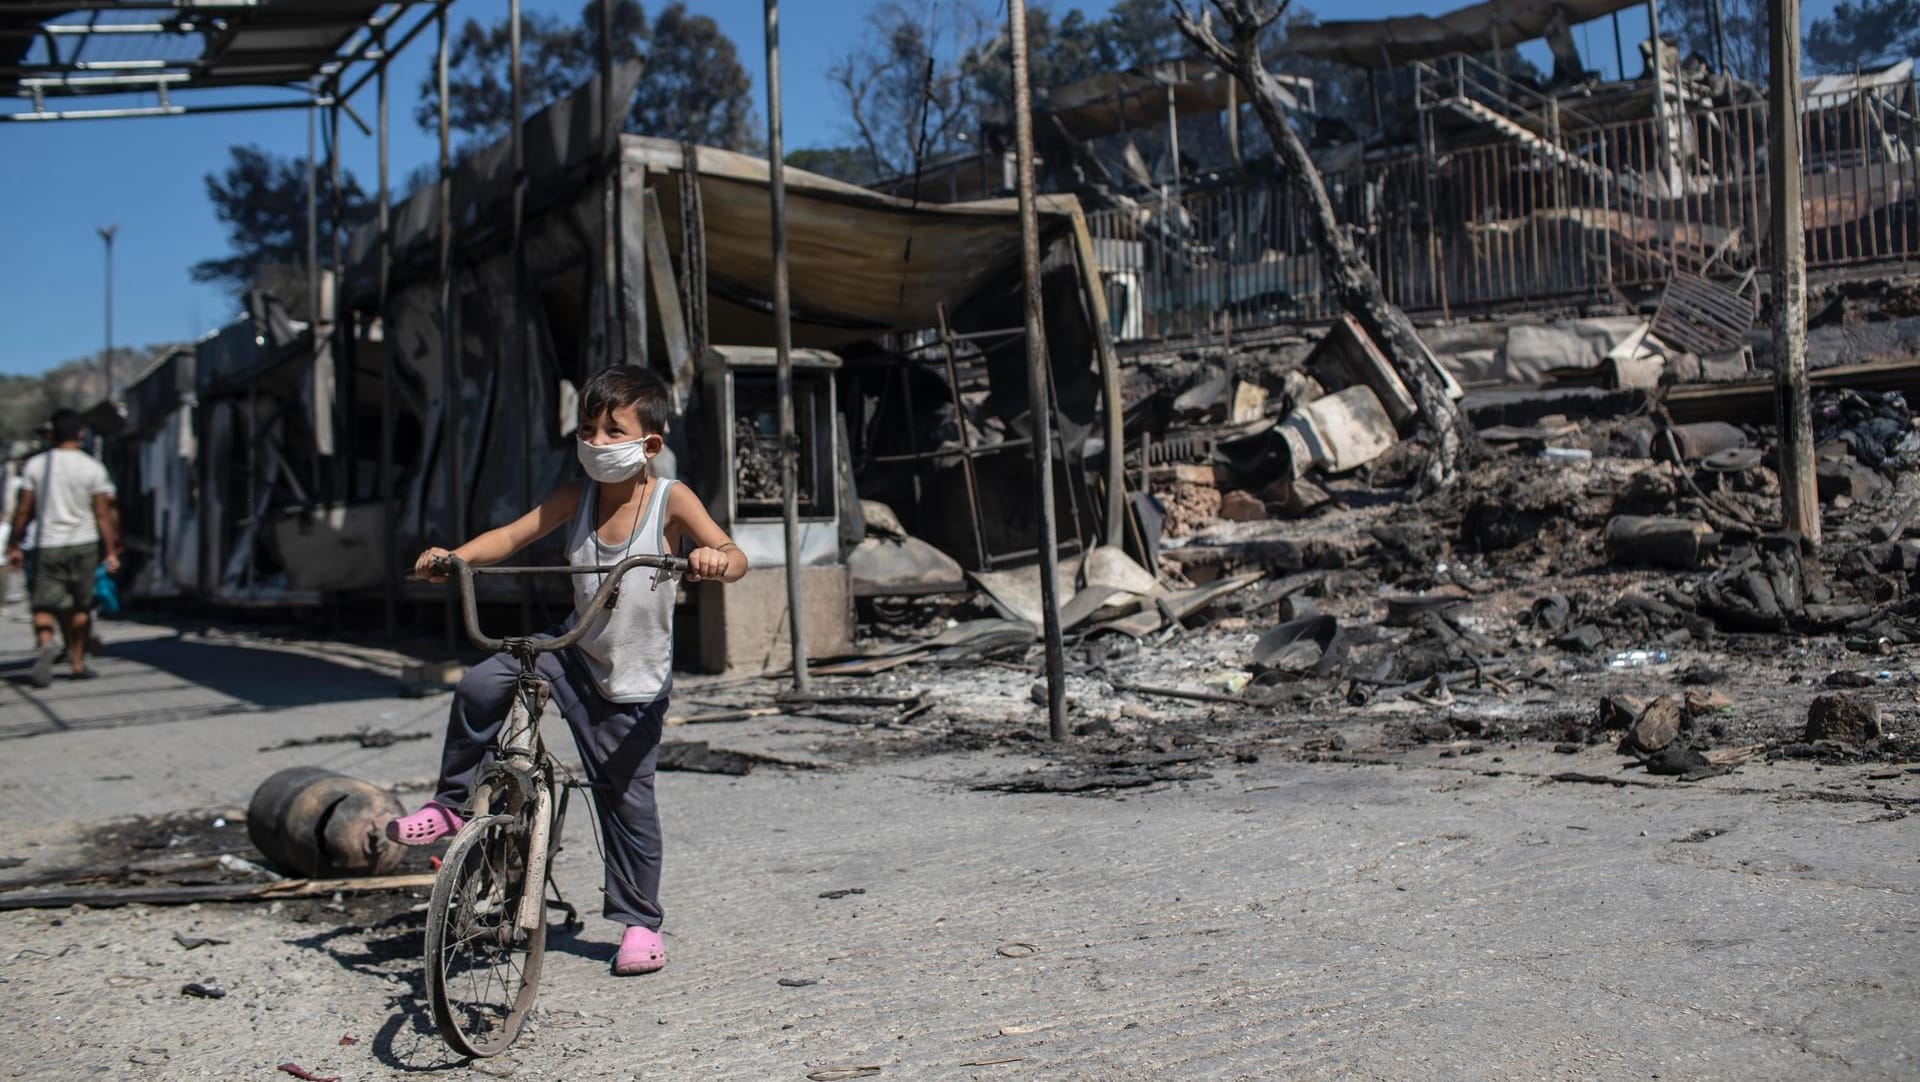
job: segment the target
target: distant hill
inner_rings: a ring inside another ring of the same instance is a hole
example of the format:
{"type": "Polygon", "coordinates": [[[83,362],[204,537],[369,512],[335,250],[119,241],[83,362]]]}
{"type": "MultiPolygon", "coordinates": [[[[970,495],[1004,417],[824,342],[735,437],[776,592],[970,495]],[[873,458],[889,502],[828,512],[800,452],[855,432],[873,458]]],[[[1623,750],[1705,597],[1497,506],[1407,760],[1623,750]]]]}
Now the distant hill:
{"type": "MultiPolygon", "coordinates": [[[[57,408],[85,409],[99,402],[103,395],[104,383],[97,356],[69,360],[38,376],[0,376],[0,442],[29,438],[57,408]]],[[[121,387],[145,370],[151,362],[176,346],[170,342],[139,347],[115,348],[114,353],[114,377],[116,385],[121,387]]]]}

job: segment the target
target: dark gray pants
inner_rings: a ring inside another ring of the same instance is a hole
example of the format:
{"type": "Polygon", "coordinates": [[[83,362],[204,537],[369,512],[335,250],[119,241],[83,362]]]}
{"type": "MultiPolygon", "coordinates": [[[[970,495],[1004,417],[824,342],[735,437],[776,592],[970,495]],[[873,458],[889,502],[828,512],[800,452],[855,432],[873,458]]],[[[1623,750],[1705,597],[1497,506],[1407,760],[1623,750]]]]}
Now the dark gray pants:
{"type": "MultiPolygon", "coordinates": [[[[593,789],[593,801],[605,850],[604,916],[619,923],[659,929],[664,916],[658,900],[662,839],[654,793],[657,752],[667,705],[666,696],[646,705],[607,702],[573,650],[539,655],[538,673],[551,684],[553,704],[570,726],[593,789]]],[[[457,686],[450,713],[436,802],[462,808],[469,801],[473,782],[487,755],[488,746],[504,722],[514,697],[519,663],[503,652],[470,669],[457,686]]]]}

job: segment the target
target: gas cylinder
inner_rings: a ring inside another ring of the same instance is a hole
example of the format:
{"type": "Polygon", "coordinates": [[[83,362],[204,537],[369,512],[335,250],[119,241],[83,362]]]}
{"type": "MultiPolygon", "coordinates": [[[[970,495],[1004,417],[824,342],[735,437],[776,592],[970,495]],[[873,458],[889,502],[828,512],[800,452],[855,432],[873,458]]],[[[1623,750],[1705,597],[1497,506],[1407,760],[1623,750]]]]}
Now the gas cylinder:
{"type": "Polygon", "coordinates": [[[248,834],[256,848],[274,864],[311,879],[392,874],[405,857],[405,847],[386,838],[385,823],[405,813],[401,802],[390,790],[320,767],[290,767],[273,774],[255,790],[248,809],[248,834]]]}

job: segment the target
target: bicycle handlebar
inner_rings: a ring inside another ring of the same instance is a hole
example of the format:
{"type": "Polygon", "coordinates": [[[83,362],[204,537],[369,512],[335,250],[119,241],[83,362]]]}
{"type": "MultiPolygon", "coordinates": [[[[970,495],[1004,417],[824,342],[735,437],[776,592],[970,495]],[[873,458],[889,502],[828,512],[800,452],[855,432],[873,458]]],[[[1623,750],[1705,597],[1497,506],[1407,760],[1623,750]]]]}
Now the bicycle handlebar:
{"type": "Polygon", "coordinates": [[[512,567],[476,568],[460,557],[449,554],[433,561],[429,566],[435,574],[454,574],[459,583],[463,617],[468,637],[479,647],[493,651],[506,650],[509,638],[488,638],[479,628],[473,579],[476,574],[534,574],[551,573],[580,574],[597,573],[606,576],[572,630],[556,638],[536,640],[515,636],[515,641],[527,642],[534,653],[554,652],[573,645],[583,636],[589,624],[605,607],[618,588],[622,577],[635,567],[649,567],[671,573],[685,573],[690,567],[684,558],[646,554],[630,556],[614,565],[604,566],[512,567]]]}

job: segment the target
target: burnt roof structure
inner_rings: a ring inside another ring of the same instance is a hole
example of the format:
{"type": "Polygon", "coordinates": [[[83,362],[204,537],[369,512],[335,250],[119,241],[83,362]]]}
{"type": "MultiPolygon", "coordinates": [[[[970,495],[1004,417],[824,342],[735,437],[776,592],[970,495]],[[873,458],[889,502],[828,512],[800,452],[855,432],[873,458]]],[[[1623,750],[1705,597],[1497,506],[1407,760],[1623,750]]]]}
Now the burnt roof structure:
{"type": "Polygon", "coordinates": [[[427,25],[447,0],[6,0],[0,3],[0,95],[22,100],[24,107],[0,111],[0,120],[19,121],[114,118],[308,107],[345,99],[390,56],[427,25]],[[264,92],[236,98],[237,87],[264,92]],[[139,96],[133,104],[112,101],[130,95],[139,96]]]}

